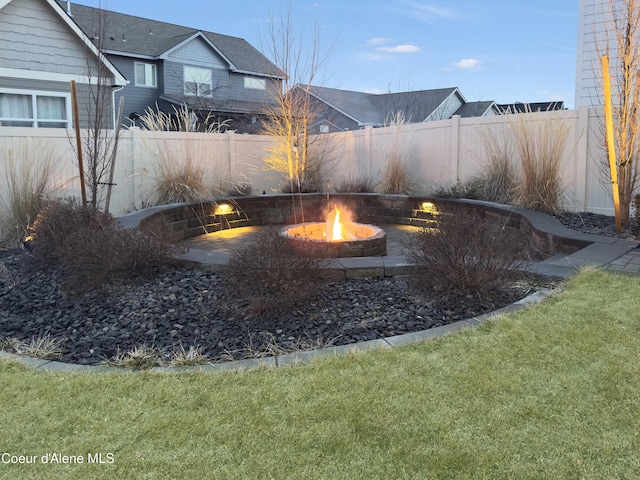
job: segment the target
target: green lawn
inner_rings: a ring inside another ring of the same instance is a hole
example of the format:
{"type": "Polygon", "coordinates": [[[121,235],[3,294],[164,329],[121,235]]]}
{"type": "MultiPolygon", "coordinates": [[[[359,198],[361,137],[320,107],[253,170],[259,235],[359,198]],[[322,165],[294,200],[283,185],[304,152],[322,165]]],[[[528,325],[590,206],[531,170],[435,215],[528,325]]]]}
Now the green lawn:
{"type": "Polygon", "coordinates": [[[77,478],[170,479],[174,478],[409,479],[640,479],[640,279],[587,270],[574,279],[564,291],[538,305],[478,328],[414,346],[321,359],[305,365],[241,373],[209,374],[166,374],[132,373],[96,375],[39,373],[5,361],[0,363],[0,454],[39,456],[35,465],[0,464],[0,478],[77,478]],[[39,457],[48,453],[83,456],[83,465],[41,464],[39,457]],[[87,454],[102,453],[105,464],[87,464],[87,454]]]}

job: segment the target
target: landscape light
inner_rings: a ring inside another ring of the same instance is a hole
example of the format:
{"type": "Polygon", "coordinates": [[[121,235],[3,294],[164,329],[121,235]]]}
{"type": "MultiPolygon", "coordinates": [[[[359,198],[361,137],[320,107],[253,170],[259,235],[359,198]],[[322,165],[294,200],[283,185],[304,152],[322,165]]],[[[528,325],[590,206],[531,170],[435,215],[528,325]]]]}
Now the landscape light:
{"type": "Polygon", "coordinates": [[[215,209],[214,211],[214,215],[224,215],[229,214],[233,212],[233,207],[229,204],[224,203],[222,204],[218,204],[215,209]]]}
{"type": "Polygon", "coordinates": [[[420,206],[420,210],[424,212],[434,214],[434,215],[438,214],[438,211],[435,205],[431,202],[422,202],[420,206]]]}

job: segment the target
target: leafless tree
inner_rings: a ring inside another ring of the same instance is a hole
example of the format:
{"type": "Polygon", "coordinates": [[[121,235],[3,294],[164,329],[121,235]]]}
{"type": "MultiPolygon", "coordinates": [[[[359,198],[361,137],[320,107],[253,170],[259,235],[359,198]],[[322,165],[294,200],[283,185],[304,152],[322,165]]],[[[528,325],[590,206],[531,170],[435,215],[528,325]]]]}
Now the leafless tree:
{"type": "MultiPolygon", "coordinates": [[[[612,111],[617,173],[617,179],[608,178],[610,181],[617,180],[620,198],[620,220],[622,227],[628,227],[630,220],[630,207],[635,193],[640,185],[640,51],[639,38],[640,30],[640,0],[608,0],[610,20],[605,26],[605,37],[597,43],[599,57],[605,54],[611,59],[612,111]]],[[[608,160],[602,163],[608,172],[608,160]]],[[[603,142],[606,142],[603,128],[603,142]]]]}
{"type": "Polygon", "coordinates": [[[284,76],[282,89],[272,91],[271,101],[265,104],[266,117],[264,123],[264,133],[277,138],[266,160],[267,168],[284,174],[292,192],[300,192],[307,188],[317,188],[321,183],[321,170],[326,166],[329,156],[328,135],[313,135],[313,129],[323,113],[319,104],[311,94],[311,86],[320,80],[321,71],[325,66],[332,49],[321,50],[320,39],[321,30],[317,23],[312,30],[310,47],[305,49],[303,40],[296,36],[291,10],[277,18],[272,15],[263,47],[269,54],[278,71],[273,73],[273,77],[284,76]]]}
{"type": "Polygon", "coordinates": [[[104,61],[106,40],[108,29],[106,13],[99,8],[94,19],[94,32],[93,40],[102,58],[97,58],[87,46],[87,69],[88,85],[78,93],[79,104],[83,106],[82,116],[86,123],[81,140],[82,155],[84,163],[84,181],[88,191],[88,202],[95,208],[99,208],[104,199],[104,194],[110,182],[110,175],[115,156],[120,129],[118,125],[114,125],[114,115],[112,75],[104,61]]]}

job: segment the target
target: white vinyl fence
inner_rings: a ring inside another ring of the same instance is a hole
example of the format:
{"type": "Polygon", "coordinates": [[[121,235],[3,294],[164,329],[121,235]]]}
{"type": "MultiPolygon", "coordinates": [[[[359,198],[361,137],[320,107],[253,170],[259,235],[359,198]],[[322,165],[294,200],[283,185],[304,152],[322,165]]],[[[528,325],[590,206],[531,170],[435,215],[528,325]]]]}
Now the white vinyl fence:
{"type": "MultiPolygon", "coordinates": [[[[456,116],[448,120],[405,125],[401,128],[390,127],[329,134],[332,156],[331,168],[325,173],[328,186],[350,176],[355,178],[368,176],[375,181],[380,180],[386,160],[395,152],[407,161],[418,194],[429,194],[436,186],[446,186],[469,179],[483,169],[487,156],[483,139],[490,130],[498,137],[509,131],[509,122],[520,121],[508,116],[461,118],[456,116]]],[[[164,154],[177,158],[187,155],[203,166],[207,180],[213,182],[228,178],[252,182],[256,194],[275,192],[283,182],[278,173],[265,170],[264,162],[271,139],[265,136],[233,134],[207,134],[145,131],[135,128],[123,131],[119,143],[110,212],[119,215],[140,207],[147,201],[153,188],[155,155],[164,154]]],[[[595,110],[583,107],[578,110],[526,114],[526,122],[547,121],[560,118],[569,128],[563,155],[563,175],[566,187],[566,209],[613,214],[612,202],[600,179],[598,164],[603,160],[599,139],[600,122],[595,110]]],[[[0,194],[6,195],[5,174],[9,156],[16,161],[38,163],[47,155],[55,157],[57,164],[55,184],[61,195],[79,195],[80,188],[73,132],[60,129],[41,129],[0,127],[0,194]],[[26,158],[20,152],[29,151],[26,158]]]]}

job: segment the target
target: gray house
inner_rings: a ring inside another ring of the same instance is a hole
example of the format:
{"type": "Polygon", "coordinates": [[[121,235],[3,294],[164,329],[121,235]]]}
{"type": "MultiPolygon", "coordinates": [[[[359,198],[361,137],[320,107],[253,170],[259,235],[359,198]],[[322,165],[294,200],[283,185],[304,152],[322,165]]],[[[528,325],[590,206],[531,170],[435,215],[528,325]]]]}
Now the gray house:
{"type": "MultiPolygon", "coordinates": [[[[366,126],[379,127],[388,124],[399,112],[407,123],[415,123],[447,119],[454,115],[460,115],[464,117],[473,116],[491,115],[499,113],[494,102],[467,102],[457,87],[383,94],[374,94],[322,87],[311,86],[308,91],[316,104],[317,118],[315,122],[315,129],[320,132],[330,132],[360,129],[366,126]]],[[[300,86],[296,86],[292,89],[299,94],[305,90],[300,86]]]]}
{"type": "MultiPolygon", "coordinates": [[[[157,105],[163,112],[171,114],[177,106],[185,104],[193,111],[204,117],[210,113],[221,119],[231,119],[230,128],[242,132],[258,131],[260,117],[267,103],[273,101],[273,92],[281,92],[283,74],[275,65],[244,39],[75,4],[68,4],[70,17],[93,41],[130,83],[116,94],[116,101],[121,95],[125,98],[124,115],[134,120],[149,108],[155,110],[157,105]]],[[[67,6],[67,2],[58,2],[62,6],[67,6]]]]}
{"type": "MultiPolygon", "coordinates": [[[[86,127],[93,107],[90,97],[96,86],[96,77],[91,72],[100,72],[101,83],[107,94],[104,101],[108,103],[106,111],[112,113],[115,93],[124,87],[126,80],[118,70],[100,51],[54,0],[0,0],[0,127],[50,127],[70,128],[73,123],[71,99],[71,80],[75,81],[79,107],[80,126],[86,127]]],[[[110,114],[105,125],[113,124],[114,118],[110,114]]]]}

